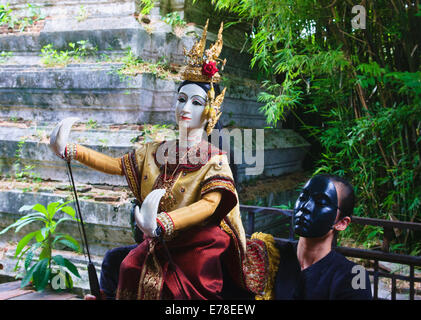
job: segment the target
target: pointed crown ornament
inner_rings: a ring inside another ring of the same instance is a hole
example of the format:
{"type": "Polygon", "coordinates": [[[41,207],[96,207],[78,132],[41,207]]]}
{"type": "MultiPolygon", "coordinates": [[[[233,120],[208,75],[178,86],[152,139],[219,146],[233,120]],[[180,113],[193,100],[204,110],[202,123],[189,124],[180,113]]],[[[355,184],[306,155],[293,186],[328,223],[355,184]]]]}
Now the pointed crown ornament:
{"type": "Polygon", "coordinates": [[[220,117],[222,113],[220,110],[225,95],[226,87],[216,98],[213,83],[220,83],[221,77],[219,73],[218,64],[222,64],[221,69],[222,72],[226,63],[226,59],[222,60],[218,58],[222,50],[223,42],[222,37],[223,23],[221,23],[216,42],[212,45],[209,49],[205,50],[207,31],[209,21],[208,19],[204,28],[201,39],[195,43],[188,53],[184,47],[184,55],[186,56],[187,64],[181,73],[182,79],[194,82],[201,82],[210,83],[210,89],[207,94],[208,98],[206,107],[202,116],[208,119],[207,132],[209,136],[220,117]]]}

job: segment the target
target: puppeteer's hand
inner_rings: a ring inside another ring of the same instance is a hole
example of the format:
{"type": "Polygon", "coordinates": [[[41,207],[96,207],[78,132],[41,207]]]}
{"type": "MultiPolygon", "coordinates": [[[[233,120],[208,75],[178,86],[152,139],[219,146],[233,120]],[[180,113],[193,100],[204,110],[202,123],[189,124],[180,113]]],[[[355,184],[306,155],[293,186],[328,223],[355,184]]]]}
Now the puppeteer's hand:
{"type": "Polygon", "coordinates": [[[150,237],[156,237],[157,221],[156,222],[158,207],[159,207],[159,203],[162,197],[165,193],[165,189],[156,189],[147,195],[141,206],[140,211],[138,206],[135,207],[135,220],[137,225],[144,233],[150,237]]]}
{"type": "Polygon", "coordinates": [[[50,136],[50,147],[57,156],[64,158],[65,147],[68,142],[68,140],[72,125],[80,118],[73,117],[69,117],[62,120],[57,125],[52,132],[50,136]]]}

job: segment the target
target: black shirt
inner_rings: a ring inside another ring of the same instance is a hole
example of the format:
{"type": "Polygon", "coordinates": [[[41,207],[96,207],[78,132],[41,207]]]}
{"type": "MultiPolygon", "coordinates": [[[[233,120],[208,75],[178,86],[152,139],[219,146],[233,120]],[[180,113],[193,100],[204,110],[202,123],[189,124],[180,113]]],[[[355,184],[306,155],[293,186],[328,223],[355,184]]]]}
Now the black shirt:
{"type": "Polygon", "coordinates": [[[284,300],[362,300],[372,299],[371,287],[368,275],[364,268],[348,260],[341,254],[333,250],[320,260],[302,271],[296,253],[297,248],[296,244],[287,243],[280,246],[280,263],[276,277],[275,288],[275,299],[284,300]]]}

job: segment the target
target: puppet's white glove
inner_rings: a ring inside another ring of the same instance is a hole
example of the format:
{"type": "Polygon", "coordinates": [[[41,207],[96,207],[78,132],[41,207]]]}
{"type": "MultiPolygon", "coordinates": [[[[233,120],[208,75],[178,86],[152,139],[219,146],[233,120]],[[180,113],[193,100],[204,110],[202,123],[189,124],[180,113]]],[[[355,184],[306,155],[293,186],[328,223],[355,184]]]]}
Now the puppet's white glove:
{"type": "Polygon", "coordinates": [[[80,118],[72,117],[68,117],[70,118],[66,118],[59,122],[52,132],[50,136],[50,143],[49,145],[55,154],[62,158],[64,158],[65,147],[68,142],[68,140],[72,125],[80,118]]]}
{"type": "Polygon", "coordinates": [[[138,206],[135,207],[135,219],[136,223],[140,230],[150,237],[156,237],[157,221],[156,222],[158,211],[159,203],[162,197],[165,193],[165,189],[156,189],[147,195],[141,206],[140,211],[138,206]]]}

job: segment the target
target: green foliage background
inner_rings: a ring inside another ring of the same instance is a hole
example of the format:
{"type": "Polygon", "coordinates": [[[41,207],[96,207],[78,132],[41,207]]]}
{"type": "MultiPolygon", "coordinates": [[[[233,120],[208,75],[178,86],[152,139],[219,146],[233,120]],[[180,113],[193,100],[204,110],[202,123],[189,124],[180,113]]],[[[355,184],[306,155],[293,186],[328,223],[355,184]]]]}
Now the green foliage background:
{"type": "MultiPolygon", "coordinates": [[[[217,9],[236,13],[239,18],[226,24],[248,23],[250,31],[246,36],[249,49],[253,56],[251,66],[258,72],[265,90],[258,99],[265,104],[262,108],[268,123],[274,125],[292,115],[297,119],[301,130],[307,138],[319,144],[320,149],[313,173],[327,172],[346,177],[354,184],[358,199],[355,215],[406,221],[421,222],[420,204],[421,194],[420,164],[421,150],[421,80],[420,59],[421,47],[419,33],[421,29],[421,15],[418,1],[390,0],[363,1],[263,0],[212,0],[217,9]],[[366,10],[366,29],[352,29],[351,20],[357,15],[351,11],[354,5],[363,5],[366,10]]],[[[412,233],[395,234],[408,253],[419,254],[421,250],[419,242],[412,233]]],[[[356,226],[347,233],[358,239],[368,239],[381,230],[356,230],[356,226]]]]}

